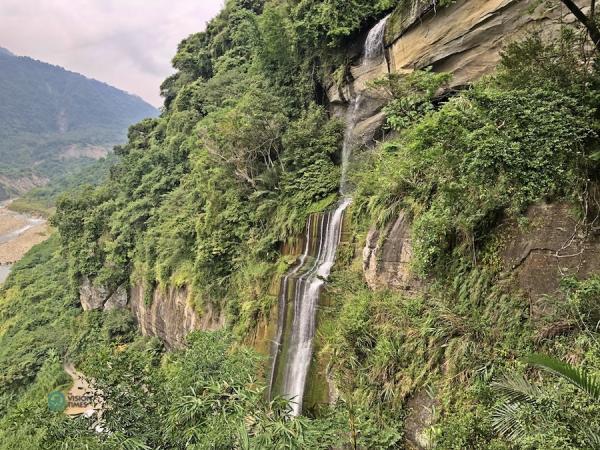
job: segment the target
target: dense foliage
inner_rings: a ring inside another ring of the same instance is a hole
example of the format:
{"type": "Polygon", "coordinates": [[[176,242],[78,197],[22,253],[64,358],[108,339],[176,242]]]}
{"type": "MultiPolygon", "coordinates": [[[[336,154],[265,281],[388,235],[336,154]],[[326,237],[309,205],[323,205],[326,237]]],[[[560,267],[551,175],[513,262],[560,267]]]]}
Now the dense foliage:
{"type": "Polygon", "coordinates": [[[338,434],[328,421],[316,421],[308,419],[289,420],[287,403],[278,399],[267,403],[264,394],[264,381],[258,379],[260,358],[251,350],[235,346],[228,333],[199,333],[190,335],[187,349],[166,354],[159,340],[139,337],[128,311],[82,313],[77,303],[75,287],[69,283],[56,238],[34,248],[17,266],[0,293],[0,375],[0,449],[45,449],[86,448],[90,449],[209,448],[229,449],[278,448],[329,448],[338,434]],[[68,386],[72,380],[62,369],[66,361],[74,363],[93,379],[92,386],[102,393],[103,412],[101,417],[74,419],[48,409],[47,393],[68,386]],[[106,431],[101,433],[94,431],[99,425],[106,431]]]}
{"type": "Polygon", "coordinates": [[[469,252],[483,240],[499,217],[520,212],[533,202],[578,194],[585,189],[591,171],[597,170],[592,143],[598,142],[596,121],[599,78],[592,73],[583,81],[572,76],[552,78],[550,74],[565,70],[572,61],[564,58],[543,72],[522,74],[524,70],[531,72],[531,53],[549,52],[537,37],[519,46],[513,46],[503,63],[500,74],[494,79],[483,82],[449,101],[436,111],[424,105],[439,82],[439,75],[418,75],[409,88],[424,100],[416,100],[405,94],[406,86],[397,89],[401,100],[391,102],[387,108],[389,126],[404,133],[402,138],[385,143],[383,151],[368,155],[371,159],[359,173],[357,206],[383,223],[402,210],[414,216],[415,254],[414,269],[423,274],[432,270],[454,251],[469,252]],[[519,66],[529,60],[525,68],[519,66]],[[560,83],[569,83],[561,89],[560,83]]]}
{"type": "MultiPolygon", "coordinates": [[[[246,270],[259,274],[255,283],[269,282],[277,266],[278,250],[282,242],[297,235],[303,228],[308,214],[326,207],[334,201],[339,178],[338,163],[343,124],[330,118],[318,101],[318,75],[307,76],[323,55],[302,41],[307,34],[320,29],[315,23],[306,30],[298,29],[301,13],[306,20],[313,15],[302,2],[292,7],[272,3],[231,1],[206,30],[183,41],[172,62],[179,72],[164,82],[165,109],[160,118],[147,120],[129,129],[129,143],[116,149],[121,161],[112,170],[110,179],[105,185],[62,200],[54,221],[70,254],[74,273],[90,276],[100,284],[117,285],[131,279],[150,285],[173,283],[181,279],[193,284],[198,298],[214,300],[228,298],[227,307],[233,311],[242,309],[238,302],[240,279],[246,270]]],[[[354,23],[346,28],[349,34],[383,8],[364,5],[352,13],[354,23]]]]}
{"type": "Polygon", "coordinates": [[[407,7],[411,2],[230,0],[205,31],[183,40],[172,63],[178,71],[161,85],[166,105],[160,117],[145,120],[130,128],[127,144],[116,148],[117,160],[104,184],[84,187],[60,199],[54,221],[60,236],[37,248],[18,264],[0,294],[0,363],[3,385],[0,389],[0,447],[9,448],[282,448],[400,448],[409,430],[411,407],[429,406],[431,420],[424,420],[423,440],[438,449],[589,448],[600,434],[597,399],[575,384],[532,368],[522,358],[539,351],[582,366],[592,381],[600,370],[598,339],[600,279],[564,278],[560,294],[543,299],[553,313],[536,322],[526,299],[499,256],[506,241],[503,225],[526,226],[523,213],[533,202],[561,200],[576,206],[580,226],[593,233],[598,173],[600,75],[596,65],[572,31],[549,43],[535,36],[507,48],[497,73],[460,92],[443,92],[451,76],[427,70],[385,77],[370,86],[389,98],[384,110],[390,137],[378,146],[357,152],[350,176],[356,188],[348,228],[319,316],[315,363],[323,363],[338,392],[336,404],[308,411],[310,417],[290,418],[288,402],[264,400],[264,359],[243,345],[274,306],[273,282],[293,262],[281,255],[282,243],[293,243],[309,217],[335,203],[344,124],[330,117],[322,101],[323,76],[345,64],[341,45],[393,6],[407,7]],[[149,293],[155,286],[189,286],[199,312],[208,301],[227,310],[230,330],[190,335],[186,347],[167,354],[158,340],[139,337],[127,312],[82,313],[77,305],[76,286],[82,275],[107,288],[143,284],[149,293]],[[372,289],[365,283],[360,250],[367,232],[375,223],[384,233],[401,213],[410,225],[413,245],[411,276],[419,277],[422,289],[406,292],[372,289]],[[61,364],[72,360],[103,394],[102,418],[68,420],[47,410],[45,394],[69,384],[61,364]],[[545,333],[545,326],[560,328],[560,333],[545,333]]]}
{"type": "Polygon", "coordinates": [[[449,99],[435,99],[436,86],[447,81],[439,75],[426,72],[381,80],[373,88],[387,90],[396,98],[385,107],[389,126],[397,135],[374,150],[365,151],[355,169],[354,231],[360,243],[368,226],[377,220],[383,229],[402,212],[410,223],[413,240],[412,273],[427,283],[427,288],[415,295],[373,291],[363,284],[362,268],[352,264],[337,272],[330,289],[335,302],[324,327],[323,351],[337,368],[338,384],[345,393],[385,417],[390,414],[400,423],[408,399],[417,392],[433,410],[437,423],[426,429],[426,439],[436,448],[512,448],[510,442],[518,448],[595,448],[600,431],[598,403],[567,383],[529,371],[521,359],[538,350],[574,360],[598,375],[597,276],[585,281],[564,279],[564,294],[544,300],[557,311],[545,315],[543,323],[534,320],[528,302],[504,268],[501,253],[507,243],[501,224],[511,221],[527,226],[522,214],[531,203],[566,199],[576,205],[578,219],[589,232],[597,210],[586,205],[597,200],[590,191],[598,181],[599,76],[596,67],[580,63],[581,54],[574,52],[576,36],[568,32],[555,42],[545,43],[537,35],[508,48],[496,75],[449,99]],[[530,387],[528,400],[517,407],[492,387],[505,378],[514,389],[530,387]],[[501,407],[512,428],[501,434],[494,426],[501,407]],[[544,329],[560,329],[561,324],[569,324],[568,332],[548,336],[544,329]]]}
{"type": "Polygon", "coordinates": [[[26,214],[37,215],[48,217],[54,212],[56,203],[59,197],[66,192],[74,191],[86,185],[96,186],[106,181],[110,173],[110,169],[116,162],[118,157],[113,153],[109,153],[107,156],[98,160],[90,161],[83,164],[79,164],[71,169],[65,174],[54,178],[45,186],[32,189],[19,197],[11,201],[9,208],[14,211],[26,214]]]}

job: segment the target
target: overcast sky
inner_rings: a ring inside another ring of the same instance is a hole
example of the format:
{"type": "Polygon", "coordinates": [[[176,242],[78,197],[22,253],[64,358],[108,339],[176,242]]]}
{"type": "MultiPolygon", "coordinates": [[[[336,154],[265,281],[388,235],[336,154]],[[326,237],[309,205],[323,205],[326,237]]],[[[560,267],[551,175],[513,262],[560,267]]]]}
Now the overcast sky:
{"type": "Polygon", "coordinates": [[[204,30],[206,22],[217,14],[223,5],[223,0],[0,0],[0,47],[4,47],[16,54],[28,56],[78,72],[140,96],[155,106],[160,106],[159,85],[173,71],[170,62],[175,53],[178,42],[193,32],[204,30]]]}

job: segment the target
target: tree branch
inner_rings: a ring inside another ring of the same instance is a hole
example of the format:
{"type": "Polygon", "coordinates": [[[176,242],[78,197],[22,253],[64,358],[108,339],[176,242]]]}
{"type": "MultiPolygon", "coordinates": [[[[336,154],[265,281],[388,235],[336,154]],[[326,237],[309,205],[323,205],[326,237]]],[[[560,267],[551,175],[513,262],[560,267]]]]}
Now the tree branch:
{"type": "MultiPolygon", "coordinates": [[[[586,16],[580,8],[575,4],[573,0],[561,0],[562,2],[586,28],[590,37],[592,40],[597,50],[600,51],[600,30],[596,24],[593,16],[591,13],[590,17],[586,16]]],[[[595,8],[595,0],[592,0],[591,6],[592,12],[595,8]]]]}

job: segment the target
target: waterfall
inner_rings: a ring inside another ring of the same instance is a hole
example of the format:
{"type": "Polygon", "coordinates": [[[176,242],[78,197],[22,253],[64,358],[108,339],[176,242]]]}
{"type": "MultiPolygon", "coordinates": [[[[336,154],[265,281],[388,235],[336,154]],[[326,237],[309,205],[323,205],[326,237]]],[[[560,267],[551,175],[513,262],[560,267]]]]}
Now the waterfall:
{"type": "Polygon", "coordinates": [[[364,49],[364,60],[371,60],[376,58],[382,55],[384,51],[384,36],[386,28],[387,22],[390,16],[388,15],[378,22],[370,31],[365,42],[364,49]]]}
{"type": "Polygon", "coordinates": [[[290,282],[303,267],[306,260],[312,244],[311,234],[313,217],[311,214],[308,219],[306,236],[305,237],[305,247],[303,253],[298,260],[295,266],[282,277],[280,285],[278,303],[278,327],[276,336],[273,342],[273,348],[271,352],[273,356],[273,361],[271,367],[269,390],[269,399],[273,394],[273,384],[276,377],[275,373],[277,366],[278,356],[282,342],[287,309],[288,290],[290,282]]]}
{"type": "Polygon", "coordinates": [[[277,393],[291,399],[293,414],[297,415],[301,413],[304,390],[311,360],[316,324],[316,316],[320,292],[334,264],[336,251],[341,237],[343,213],[350,203],[350,198],[343,198],[334,210],[318,215],[314,215],[309,218],[307,229],[305,249],[297,264],[282,279],[279,297],[279,320],[275,346],[275,356],[271,370],[271,394],[277,393]]]}
{"type": "MultiPolygon", "coordinates": [[[[316,328],[316,318],[321,289],[329,276],[335,261],[337,248],[340,242],[344,212],[351,202],[347,178],[348,165],[350,160],[353,141],[353,129],[357,123],[361,97],[360,94],[350,100],[346,117],[346,128],[343,142],[340,187],[341,198],[334,209],[321,214],[311,215],[308,219],[303,253],[293,267],[281,279],[278,303],[278,326],[276,335],[272,345],[269,396],[278,394],[292,400],[292,414],[299,415],[302,411],[303,397],[312,357],[314,339],[316,328]]],[[[363,63],[382,54],[383,40],[387,18],[385,18],[370,31],[365,45],[363,63]]]]}
{"type": "Polygon", "coordinates": [[[341,177],[340,178],[340,192],[343,196],[348,195],[349,189],[347,179],[347,173],[350,160],[353,142],[353,129],[357,122],[357,121],[361,98],[360,94],[351,99],[349,103],[346,115],[346,127],[344,137],[342,152],[341,177]]]}

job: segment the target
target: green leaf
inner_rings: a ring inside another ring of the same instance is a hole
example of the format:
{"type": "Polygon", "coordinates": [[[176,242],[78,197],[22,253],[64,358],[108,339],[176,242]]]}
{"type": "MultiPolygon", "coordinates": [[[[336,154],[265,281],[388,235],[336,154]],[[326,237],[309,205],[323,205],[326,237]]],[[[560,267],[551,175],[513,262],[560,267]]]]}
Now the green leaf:
{"type": "Polygon", "coordinates": [[[593,399],[596,401],[600,400],[600,383],[597,377],[592,375],[582,368],[578,368],[547,355],[536,354],[525,359],[528,363],[548,372],[555,374],[584,391],[593,399]]]}

